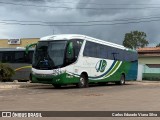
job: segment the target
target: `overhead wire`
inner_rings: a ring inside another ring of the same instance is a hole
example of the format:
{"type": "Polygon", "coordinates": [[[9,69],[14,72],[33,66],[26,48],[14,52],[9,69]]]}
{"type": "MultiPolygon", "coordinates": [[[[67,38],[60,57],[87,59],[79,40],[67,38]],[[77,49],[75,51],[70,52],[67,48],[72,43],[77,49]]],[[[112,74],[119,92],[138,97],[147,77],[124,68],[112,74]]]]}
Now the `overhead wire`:
{"type": "MultiPolygon", "coordinates": [[[[115,3],[114,4],[112,3],[102,3],[88,2],[78,2],[78,4],[80,4],[87,5],[85,4],[89,5],[93,5],[106,6],[114,5],[123,6],[128,5],[126,6],[131,5],[138,5],[143,6],[150,5],[154,6],[157,5],[155,6],[159,5],[160,5],[160,4],[150,4],[146,3],[132,4],[127,4],[123,3],[121,4],[117,3],[119,4],[115,3]]],[[[72,2],[74,1],[70,2],[67,1],[68,2],[64,1],[49,1],[49,3],[57,3],[70,4],[77,4],[77,2],[72,2]]]]}
{"type": "Polygon", "coordinates": [[[82,9],[89,10],[109,10],[107,9],[112,10],[118,10],[122,9],[133,10],[148,9],[159,9],[160,7],[160,6],[158,7],[126,7],[128,8],[124,7],[126,8],[122,7],[104,7],[106,8],[102,7],[104,8],[90,7],[73,7],[59,6],[51,6],[45,5],[47,6],[29,4],[18,3],[6,2],[1,2],[0,0],[0,4],[16,5],[20,6],[35,7],[43,8],[41,7],[45,8],[60,9],[80,9],[84,10],[82,9]]]}
{"type": "Polygon", "coordinates": [[[62,22],[54,21],[55,22],[51,21],[53,22],[49,21],[34,21],[20,20],[8,20],[10,19],[3,20],[5,19],[1,20],[0,21],[11,22],[24,22],[28,23],[26,22],[37,23],[35,22],[48,24],[59,23],[63,24],[66,23],[72,24],[75,23],[89,23],[104,22],[111,22],[122,21],[126,21],[133,20],[131,21],[136,20],[149,19],[160,18],[160,16],[144,16],[146,17],[136,18],[128,18],[122,19],[108,20],[98,20],[92,21],[94,20],[90,21],[91,20],[87,21],[69,21],[71,22],[65,21],[60,21],[62,22]]]}
{"type": "Polygon", "coordinates": [[[103,23],[89,24],[75,24],[77,25],[73,24],[69,24],[71,25],[65,24],[40,24],[36,23],[32,24],[27,23],[29,24],[25,23],[18,23],[20,22],[15,23],[1,22],[0,21],[1,24],[10,25],[29,25],[34,26],[32,25],[45,26],[90,26],[105,25],[120,25],[124,24],[139,23],[144,23],[149,22],[160,21],[160,17],[159,19],[150,20],[146,20],[134,21],[125,22],[111,23],[103,23]]]}
{"type": "MultiPolygon", "coordinates": [[[[89,21],[72,21],[68,22],[66,21],[58,22],[54,21],[56,22],[40,21],[34,21],[18,20],[0,20],[1,25],[2,24],[6,24],[15,25],[15,24],[20,25],[32,25],[49,26],[87,26],[104,25],[113,25],[122,24],[137,23],[146,22],[159,21],[160,17],[158,16],[153,16],[151,17],[134,18],[119,19],[115,20],[105,20],[89,21]],[[110,23],[105,23],[108,22],[110,23]]],[[[160,7],[153,7],[137,8],[75,8],[59,6],[42,6],[27,4],[18,3],[4,2],[0,2],[0,4],[5,4],[16,5],[27,6],[36,7],[40,7],[57,8],[74,9],[137,9],[154,8],[160,8],[160,7]]],[[[70,2],[63,2],[66,3],[72,3],[70,2]]],[[[96,4],[97,3],[93,3],[91,4],[96,4]]],[[[85,4],[84,2],[83,4],[85,4]]],[[[92,3],[88,3],[90,4],[92,3]]],[[[120,5],[122,5],[121,3],[120,5]]]]}

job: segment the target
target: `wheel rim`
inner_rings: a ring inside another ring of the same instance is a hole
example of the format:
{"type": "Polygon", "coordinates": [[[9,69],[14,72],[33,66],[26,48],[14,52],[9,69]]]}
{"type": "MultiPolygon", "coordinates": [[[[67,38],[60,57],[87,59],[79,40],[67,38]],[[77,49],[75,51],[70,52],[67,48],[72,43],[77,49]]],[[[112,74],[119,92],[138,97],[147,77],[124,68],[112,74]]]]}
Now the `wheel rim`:
{"type": "Polygon", "coordinates": [[[81,87],[82,86],[86,85],[85,84],[85,79],[81,77],[80,80],[81,87]]]}
{"type": "Polygon", "coordinates": [[[125,81],[123,76],[121,79],[121,84],[124,84],[125,81]]]}

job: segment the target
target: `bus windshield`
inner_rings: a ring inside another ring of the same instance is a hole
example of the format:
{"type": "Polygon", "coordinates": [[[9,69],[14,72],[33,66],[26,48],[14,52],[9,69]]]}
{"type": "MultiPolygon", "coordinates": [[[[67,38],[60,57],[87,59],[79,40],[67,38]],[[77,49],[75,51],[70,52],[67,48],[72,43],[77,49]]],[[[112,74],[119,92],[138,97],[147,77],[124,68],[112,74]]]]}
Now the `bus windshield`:
{"type": "Polygon", "coordinates": [[[42,42],[43,41],[39,42],[38,43],[36,47],[35,53],[34,53],[32,66],[35,68],[42,69],[49,69],[58,68],[62,66],[64,64],[65,50],[67,43],[67,41],[44,41],[42,42]]]}

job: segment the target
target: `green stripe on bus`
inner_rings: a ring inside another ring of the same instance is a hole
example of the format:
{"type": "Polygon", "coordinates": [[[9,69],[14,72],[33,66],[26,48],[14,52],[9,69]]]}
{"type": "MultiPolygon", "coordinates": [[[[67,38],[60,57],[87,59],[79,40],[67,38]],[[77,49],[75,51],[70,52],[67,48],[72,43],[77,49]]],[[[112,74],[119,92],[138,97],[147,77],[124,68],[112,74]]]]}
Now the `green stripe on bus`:
{"type": "Polygon", "coordinates": [[[113,73],[117,68],[121,62],[119,60],[118,63],[117,61],[115,65],[110,72],[106,75],[105,74],[105,78],[113,73]]]}
{"type": "Polygon", "coordinates": [[[22,70],[20,69],[32,68],[32,66],[24,66],[22,67],[16,68],[15,71],[22,70]]]}

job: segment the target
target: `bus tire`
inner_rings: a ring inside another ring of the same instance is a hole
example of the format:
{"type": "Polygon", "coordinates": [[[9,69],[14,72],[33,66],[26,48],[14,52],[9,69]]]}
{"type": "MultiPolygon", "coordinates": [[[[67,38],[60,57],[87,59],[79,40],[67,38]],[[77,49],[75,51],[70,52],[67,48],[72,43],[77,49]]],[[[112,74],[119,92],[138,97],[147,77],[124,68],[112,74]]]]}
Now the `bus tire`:
{"type": "Polygon", "coordinates": [[[32,74],[30,72],[29,80],[32,81],[32,74]]]}
{"type": "Polygon", "coordinates": [[[121,80],[115,83],[118,85],[124,85],[125,83],[125,76],[126,75],[122,74],[120,79],[121,80]]]}
{"type": "Polygon", "coordinates": [[[77,85],[78,88],[87,88],[88,86],[88,81],[87,77],[83,74],[81,74],[79,82],[77,85]]]}
{"type": "Polygon", "coordinates": [[[51,84],[53,85],[55,89],[57,89],[61,88],[61,85],[57,84],[51,84]]]}

